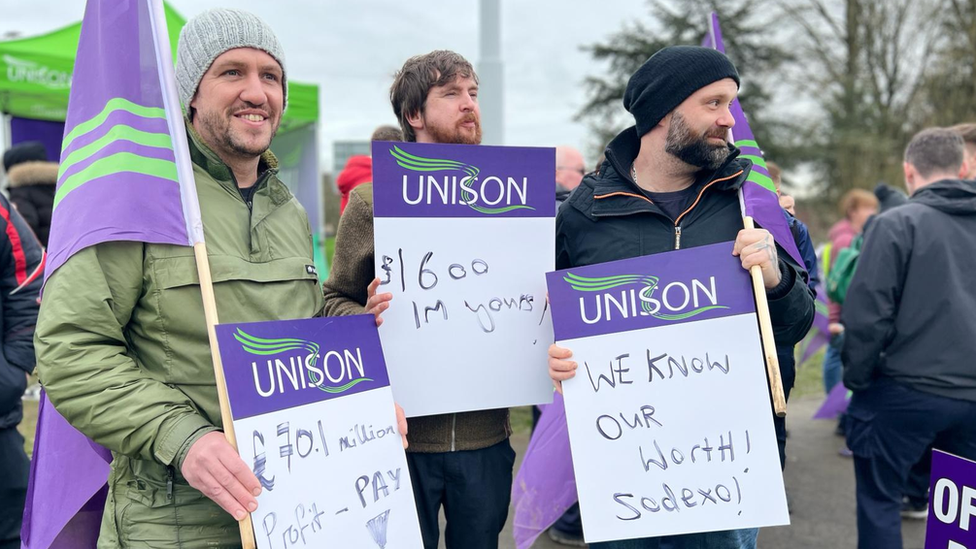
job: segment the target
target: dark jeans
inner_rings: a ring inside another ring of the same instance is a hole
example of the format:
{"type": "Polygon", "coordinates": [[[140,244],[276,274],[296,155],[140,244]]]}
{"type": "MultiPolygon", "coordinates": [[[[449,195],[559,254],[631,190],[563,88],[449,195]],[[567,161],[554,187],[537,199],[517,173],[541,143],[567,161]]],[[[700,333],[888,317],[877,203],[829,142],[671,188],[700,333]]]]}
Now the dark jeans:
{"type": "Polygon", "coordinates": [[[446,521],[445,541],[447,549],[497,549],[499,535],[506,521],[510,502],[515,454],[508,439],[497,444],[480,450],[437,453],[408,452],[407,457],[421,529],[425,549],[437,549],[439,538],[439,510],[443,504],[446,521]]]}
{"type": "Polygon", "coordinates": [[[30,464],[23,448],[24,440],[15,427],[0,430],[0,549],[20,548],[20,532],[27,488],[30,464]]]}
{"type": "Polygon", "coordinates": [[[857,502],[858,549],[902,549],[900,509],[911,468],[922,459],[924,453],[932,447],[970,459],[976,459],[976,402],[952,399],[920,391],[883,377],[873,383],[868,389],[854,393],[848,411],[847,442],[854,455],[857,502]]]}
{"type": "Polygon", "coordinates": [[[575,503],[553,524],[552,528],[567,535],[575,537],[583,537],[583,530],[579,503],[575,503]]]}
{"type": "Polygon", "coordinates": [[[755,549],[758,529],[743,529],[739,530],[712,532],[653,538],[649,538],[596,543],[590,545],[591,549],[755,549]]]}
{"type": "Polygon", "coordinates": [[[926,449],[921,460],[912,467],[906,484],[905,495],[913,506],[918,507],[927,506],[929,499],[930,480],[931,472],[931,461],[932,447],[926,449]]]}

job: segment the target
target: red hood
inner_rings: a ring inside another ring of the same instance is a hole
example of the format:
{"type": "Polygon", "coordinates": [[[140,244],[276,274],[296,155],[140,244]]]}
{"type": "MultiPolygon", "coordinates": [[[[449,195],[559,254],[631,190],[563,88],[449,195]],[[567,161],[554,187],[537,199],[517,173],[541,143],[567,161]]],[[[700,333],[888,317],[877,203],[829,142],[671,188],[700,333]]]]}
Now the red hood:
{"type": "Polygon", "coordinates": [[[345,166],[338,176],[336,183],[338,188],[342,195],[347,195],[352,189],[361,184],[372,180],[371,167],[371,157],[362,155],[357,155],[349,158],[345,166]]]}

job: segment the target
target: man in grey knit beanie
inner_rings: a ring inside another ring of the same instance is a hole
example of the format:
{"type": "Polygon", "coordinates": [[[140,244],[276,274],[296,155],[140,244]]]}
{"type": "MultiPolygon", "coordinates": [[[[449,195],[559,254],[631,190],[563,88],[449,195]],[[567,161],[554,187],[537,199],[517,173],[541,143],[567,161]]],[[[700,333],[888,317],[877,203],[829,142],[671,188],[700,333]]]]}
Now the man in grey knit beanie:
{"type": "MultiPolygon", "coordinates": [[[[225,438],[203,305],[193,253],[188,248],[149,240],[105,242],[85,248],[60,267],[50,286],[46,324],[38,326],[38,361],[54,385],[70,386],[78,414],[72,417],[78,426],[106,443],[114,455],[97,548],[239,548],[243,544],[239,521],[254,512],[256,531],[273,508],[261,495],[262,485],[252,468],[225,438]],[[45,367],[70,363],[88,373],[81,384],[64,368],[45,367]]],[[[316,274],[307,214],[277,174],[277,161],[269,148],[285,106],[285,69],[281,45],[266,24],[252,14],[221,8],[204,13],[186,23],[178,43],[177,81],[186,116],[187,143],[220,315],[225,322],[256,322],[315,317],[322,312],[323,298],[316,274]]],[[[259,473],[266,482],[284,469],[269,441],[267,469],[259,473]]],[[[276,536],[288,527],[279,519],[276,536]]],[[[320,537],[308,546],[322,546],[320,537]]],[[[117,55],[145,54],[125,51],[117,55]]],[[[179,192],[173,184],[166,192],[179,192]]]]}
{"type": "Polygon", "coordinates": [[[249,190],[256,180],[259,158],[268,148],[278,128],[287,98],[284,56],[280,43],[269,26],[253,14],[235,9],[220,8],[207,11],[187,22],[180,34],[177,54],[176,75],[180,99],[192,126],[204,141],[232,170],[239,186],[249,190]]]}

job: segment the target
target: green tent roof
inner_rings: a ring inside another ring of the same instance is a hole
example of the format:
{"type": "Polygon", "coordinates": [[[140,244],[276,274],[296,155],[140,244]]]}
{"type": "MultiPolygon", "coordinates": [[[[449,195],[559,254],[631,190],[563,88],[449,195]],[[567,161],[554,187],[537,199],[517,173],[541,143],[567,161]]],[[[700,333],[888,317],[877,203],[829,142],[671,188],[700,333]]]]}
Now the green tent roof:
{"type": "MultiPolygon", "coordinates": [[[[66,115],[71,79],[81,28],[80,22],[45,34],[28,38],[5,41],[0,41],[0,112],[24,118],[58,121],[64,121],[66,115]]],[[[288,105],[282,120],[282,131],[318,120],[318,85],[289,81],[288,105]]],[[[164,3],[167,23],[174,61],[179,33],[187,21],[168,4],[164,3]]]]}

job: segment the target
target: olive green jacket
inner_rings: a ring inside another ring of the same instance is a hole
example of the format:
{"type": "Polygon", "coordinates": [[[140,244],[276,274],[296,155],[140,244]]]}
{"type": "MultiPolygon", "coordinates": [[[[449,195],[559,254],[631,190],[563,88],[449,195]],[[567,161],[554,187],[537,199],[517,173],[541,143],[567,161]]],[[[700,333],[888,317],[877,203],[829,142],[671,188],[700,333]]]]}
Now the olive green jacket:
{"type": "MultiPolygon", "coordinates": [[[[46,283],[35,338],[38,374],[51,402],[66,419],[88,437],[114,453],[109,495],[99,547],[224,547],[238,544],[236,523],[227,514],[186,484],[180,473],[183,456],[198,438],[221,427],[213,368],[193,250],[189,247],[138,242],[103,242],[73,255],[46,283]]],[[[315,274],[310,226],[305,211],[276,175],[277,161],[270,152],[264,154],[251,209],[243,200],[231,171],[188,126],[189,141],[220,322],[229,323],[305,318],[321,315],[324,300],[315,274]]]]}

